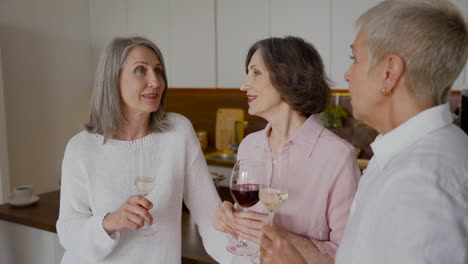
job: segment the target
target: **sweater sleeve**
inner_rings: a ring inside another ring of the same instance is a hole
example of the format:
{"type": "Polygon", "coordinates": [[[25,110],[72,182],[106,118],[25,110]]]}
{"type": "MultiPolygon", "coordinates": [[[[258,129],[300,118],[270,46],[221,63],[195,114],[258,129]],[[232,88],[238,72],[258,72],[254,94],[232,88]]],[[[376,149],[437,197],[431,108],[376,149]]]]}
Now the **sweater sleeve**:
{"type": "Polygon", "coordinates": [[[60,242],[65,249],[73,254],[87,259],[91,262],[95,262],[103,259],[108,256],[116,245],[119,239],[119,231],[109,236],[102,226],[102,221],[106,214],[95,215],[91,208],[88,192],[88,184],[84,167],[77,151],[78,146],[72,139],[66,149],[62,164],[62,172],[60,205],[59,218],[57,222],[57,232],[60,242]]]}
{"type": "Polygon", "coordinates": [[[206,162],[201,151],[199,143],[196,140],[194,132],[191,139],[189,152],[193,153],[188,159],[189,164],[186,168],[186,174],[184,190],[184,201],[190,211],[190,213],[198,227],[205,248],[209,255],[220,263],[230,263],[232,256],[226,249],[227,241],[227,235],[218,231],[212,226],[212,221],[217,205],[220,204],[220,199],[210,175],[206,162]]]}

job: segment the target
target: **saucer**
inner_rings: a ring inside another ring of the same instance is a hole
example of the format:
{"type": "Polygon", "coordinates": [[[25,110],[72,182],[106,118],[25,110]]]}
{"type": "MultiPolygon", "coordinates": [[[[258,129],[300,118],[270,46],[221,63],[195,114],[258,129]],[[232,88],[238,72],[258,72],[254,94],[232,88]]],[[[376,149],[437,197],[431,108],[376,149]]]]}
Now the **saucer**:
{"type": "Polygon", "coordinates": [[[31,205],[37,203],[39,200],[40,199],[39,196],[35,195],[33,195],[30,200],[24,201],[15,201],[14,199],[10,199],[8,202],[11,206],[18,207],[23,207],[31,205]]]}

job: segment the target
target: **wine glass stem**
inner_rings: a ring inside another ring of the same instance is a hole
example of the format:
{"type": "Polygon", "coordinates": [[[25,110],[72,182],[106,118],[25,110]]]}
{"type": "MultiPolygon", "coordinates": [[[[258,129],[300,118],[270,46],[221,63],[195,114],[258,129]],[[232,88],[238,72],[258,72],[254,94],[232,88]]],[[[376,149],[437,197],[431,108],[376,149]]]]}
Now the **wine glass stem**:
{"type": "Polygon", "coordinates": [[[268,224],[271,226],[273,226],[274,220],[273,222],[275,214],[275,213],[274,211],[269,213],[268,224]]]}
{"type": "MultiPolygon", "coordinates": [[[[238,247],[246,247],[247,245],[247,240],[243,238],[239,235],[238,236],[238,247]]],[[[239,206],[239,211],[247,211],[247,209],[241,206],[239,206]]]]}
{"type": "MultiPolygon", "coordinates": [[[[150,228],[148,224],[147,225],[146,221],[144,221],[144,226],[141,228],[144,230],[148,230],[150,228]]],[[[143,194],[142,192],[141,196],[142,195],[146,198],[148,194],[148,193],[143,194]]]]}

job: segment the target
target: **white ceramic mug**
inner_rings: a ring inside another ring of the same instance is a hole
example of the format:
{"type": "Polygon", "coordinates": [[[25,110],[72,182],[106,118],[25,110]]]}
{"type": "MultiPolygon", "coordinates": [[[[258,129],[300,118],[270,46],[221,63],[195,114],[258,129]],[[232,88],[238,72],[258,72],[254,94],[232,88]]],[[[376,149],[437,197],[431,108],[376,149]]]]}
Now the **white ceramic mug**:
{"type": "Polygon", "coordinates": [[[14,197],[13,197],[16,202],[27,202],[31,200],[33,195],[33,189],[32,185],[21,185],[16,187],[15,187],[13,191],[14,197]]]}

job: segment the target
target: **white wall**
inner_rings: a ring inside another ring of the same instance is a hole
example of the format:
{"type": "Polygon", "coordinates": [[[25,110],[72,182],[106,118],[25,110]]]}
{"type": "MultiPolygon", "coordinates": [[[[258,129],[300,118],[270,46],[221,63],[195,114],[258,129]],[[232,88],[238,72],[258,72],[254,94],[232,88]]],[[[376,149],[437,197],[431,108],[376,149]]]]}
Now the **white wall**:
{"type": "Polygon", "coordinates": [[[57,188],[60,165],[66,143],[71,136],[80,130],[87,116],[92,74],[91,69],[91,54],[89,36],[89,15],[88,2],[80,0],[50,0],[34,1],[0,1],[0,47],[2,51],[3,72],[8,140],[9,165],[11,186],[29,183],[34,184],[37,194],[57,188]]]}

